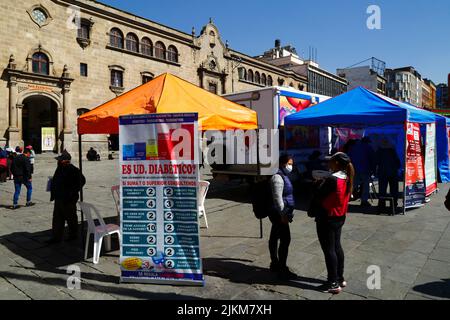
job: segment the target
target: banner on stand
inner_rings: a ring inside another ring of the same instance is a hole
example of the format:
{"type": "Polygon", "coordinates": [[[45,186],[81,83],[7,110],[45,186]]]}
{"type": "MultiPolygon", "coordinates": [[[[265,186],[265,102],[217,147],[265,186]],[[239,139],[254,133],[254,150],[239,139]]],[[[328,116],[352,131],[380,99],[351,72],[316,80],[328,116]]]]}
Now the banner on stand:
{"type": "Polygon", "coordinates": [[[420,125],[416,123],[407,123],[407,136],[406,143],[407,143],[406,154],[405,189],[405,208],[412,208],[421,206],[425,203],[426,193],[424,170],[423,163],[424,163],[422,154],[420,136],[420,125]]]}
{"type": "Polygon", "coordinates": [[[169,284],[182,284],[203,285],[204,281],[200,254],[198,212],[197,196],[199,175],[198,170],[198,114],[155,114],[120,117],[119,123],[121,186],[121,230],[122,234],[120,262],[122,282],[169,284]]]}
{"type": "Polygon", "coordinates": [[[437,189],[438,185],[437,184],[437,172],[436,167],[437,163],[436,144],[436,126],[433,122],[432,124],[426,124],[425,152],[425,172],[426,192],[426,196],[433,194],[437,189]]]}

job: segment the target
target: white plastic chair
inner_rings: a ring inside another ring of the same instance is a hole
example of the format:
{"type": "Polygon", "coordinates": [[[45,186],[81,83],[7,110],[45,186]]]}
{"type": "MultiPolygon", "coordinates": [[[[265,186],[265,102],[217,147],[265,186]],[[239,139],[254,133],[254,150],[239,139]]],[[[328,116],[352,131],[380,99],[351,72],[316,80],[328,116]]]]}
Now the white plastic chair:
{"type": "Polygon", "coordinates": [[[79,202],[80,207],[86,217],[88,224],[88,228],[86,241],[85,254],[85,260],[87,259],[90,237],[92,233],[94,236],[94,242],[93,263],[98,265],[102,244],[103,239],[106,235],[105,244],[105,249],[110,251],[111,245],[111,234],[117,234],[120,242],[121,235],[119,226],[114,224],[105,224],[105,223],[97,208],[91,204],[84,202],[79,202]],[[99,224],[100,225],[96,225],[95,220],[98,220],[99,224]],[[92,217],[95,213],[96,218],[92,217]]]}
{"type": "MultiPolygon", "coordinates": [[[[119,185],[115,185],[111,187],[111,191],[114,202],[116,207],[117,215],[120,219],[120,186],[119,185]]],[[[120,220],[119,218],[118,221],[120,224],[120,220]]]]}
{"type": "Polygon", "coordinates": [[[209,189],[210,183],[207,181],[199,181],[199,185],[198,202],[199,218],[204,217],[205,223],[206,228],[208,228],[208,223],[207,219],[206,212],[204,205],[207,193],[209,189]]]}

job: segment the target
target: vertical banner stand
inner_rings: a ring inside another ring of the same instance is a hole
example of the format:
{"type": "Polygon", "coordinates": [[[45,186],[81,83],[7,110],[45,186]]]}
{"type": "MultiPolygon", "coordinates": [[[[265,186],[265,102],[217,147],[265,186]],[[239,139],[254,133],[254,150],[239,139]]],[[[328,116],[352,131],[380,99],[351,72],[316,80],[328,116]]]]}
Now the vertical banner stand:
{"type": "MultiPolygon", "coordinates": [[[[405,135],[404,133],[405,142],[404,147],[405,151],[404,156],[404,166],[403,185],[403,215],[406,215],[406,179],[407,161],[408,141],[407,135],[408,127],[408,121],[405,121],[404,130],[405,135]]],[[[408,114],[409,116],[409,111],[408,114]]]]}

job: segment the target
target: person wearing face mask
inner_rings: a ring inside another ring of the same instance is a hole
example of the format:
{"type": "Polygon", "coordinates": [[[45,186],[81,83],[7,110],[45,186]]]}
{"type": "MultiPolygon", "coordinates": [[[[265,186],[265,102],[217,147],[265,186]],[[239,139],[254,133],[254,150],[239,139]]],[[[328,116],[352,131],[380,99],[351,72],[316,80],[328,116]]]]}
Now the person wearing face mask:
{"type": "Polygon", "coordinates": [[[47,241],[48,244],[60,243],[63,239],[64,228],[66,220],[69,227],[69,235],[68,242],[77,239],[78,220],[76,204],[79,198],[79,193],[86,181],[86,180],[79,169],[71,164],[71,155],[65,150],[56,158],[58,161],[58,165],[51,182],[51,197],[50,201],[54,201],[54,206],[52,226],[52,238],[47,241]]]}
{"type": "Polygon", "coordinates": [[[287,265],[287,260],[290,242],[291,240],[289,223],[292,223],[295,203],[292,183],[288,176],[293,170],[293,158],[287,155],[281,155],[279,162],[279,171],[271,179],[271,185],[274,207],[269,217],[272,225],[269,242],[269,248],[271,260],[270,271],[278,273],[279,277],[284,280],[292,280],[297,278],[297,275],[290,271],[287,265]]]}
{"type": "Polygon", "coordinates": [[[355,171],[348,155],[342,152],[338,152],[329,158],[329,167],[332,174],[323,181],[317,190],[314,201],[317,204],[313,214],[308,213],[308,215],[315,217],[318,237],[320,244],[324,254],[328,275],[328,282],[324,287],[324,291],[335,294],[340,293],[347,284],[344,278],[344,252],[341,245],[341,234],[342,228],[345,224],[349,201],[352,193],[355,171]]]}

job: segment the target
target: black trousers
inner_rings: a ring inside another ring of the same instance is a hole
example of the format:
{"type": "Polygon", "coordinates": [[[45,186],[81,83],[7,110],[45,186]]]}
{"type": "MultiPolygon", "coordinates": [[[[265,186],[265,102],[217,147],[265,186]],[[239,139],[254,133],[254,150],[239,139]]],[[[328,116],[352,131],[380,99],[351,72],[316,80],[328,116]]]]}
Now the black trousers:
{"type": "Polygon", "coordinates": [[[289,224],[282,223],[280,214],[270,214],[269,218],[272,224],[272,226],[269,241],[269,247],[271,260],[273,264],[278,264],[282,268],[287,267],[287,259],[288,255],[289,247],[291,240],[290,229],[289,224]]]}
{"type": "MultiPolygon", "coordinates": [[[[398,205],[399,182],[397,175],[389,176],[381,176],[380,174],[379,181],[379,192],[380,196],[384,197],[387,196],[387,188],[389,184],[389,186],[390,194],[394,201],[394,206],[397,207],[398,205]]],[[[385,201],[384,200],[379,202],[381,207],[385,207],[385,201]]]]}
{"type": "Polygon", "coordinates": [[[69,228],[69,233],[71,237],[76,237],[78,234],[78,220],[76,202],[70,202],[62,200],[55,200],[53,215],[52,230],[53,238],[57,240],[62,240],[63,238],[65,224],[66,220],[69,228]]]}
{"type": "Polygon", "coordinates": [[[316,225],[319,241],[324,254],[328,275],[328,281],[332,283],[339,282],[344,280],[344,252],[341,245],[341,231],[345,222],[344,220],[336,221],[325,220],[323,221],[317,221],[316,225]]]}

